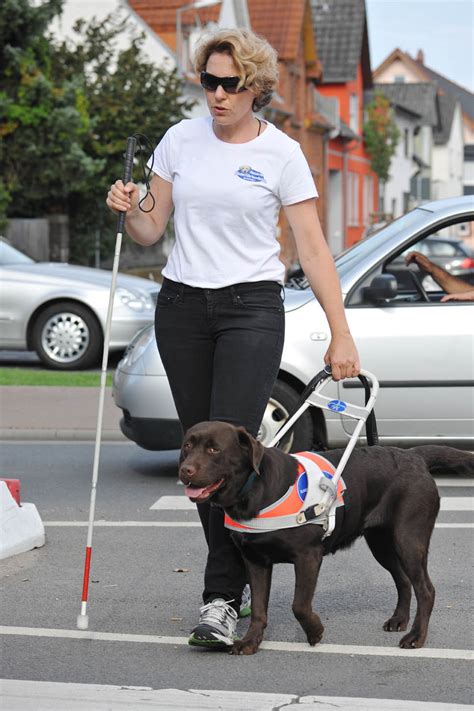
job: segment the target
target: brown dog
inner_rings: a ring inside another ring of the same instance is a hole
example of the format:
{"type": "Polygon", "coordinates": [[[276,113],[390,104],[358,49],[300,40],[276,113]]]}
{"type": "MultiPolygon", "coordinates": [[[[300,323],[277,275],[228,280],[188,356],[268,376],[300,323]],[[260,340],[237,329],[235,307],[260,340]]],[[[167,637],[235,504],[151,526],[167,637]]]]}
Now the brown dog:
{"type": "MultiPolygon", "coordinates": [[[[427,559],[430,540],[439,507],[439,496],[432,474],[439,473],[474,474],[474,455],[444,446],[421,446],[408,450],[391,447],[372,446],[354,449],[342,476],[347,488],[344,494],[344,506],[337,510],[335,531],[325,539],[322,525],[310,524],[270,532],[231,533],[246,562],[252,596],[251,623],[244,639],[235,642],[231,654],[254,654],[257,650],[267,623],[267,612],[273,564],[278,563],[294,563],[296,577],[293,610],[312,646],[321,640],[324,628],[319,617],[312,609],[312,601],[323,556],[349,546],[359,537],[363,536],[377,561],[392,574],[398,593],[398,599],[394,614],[382,625],[386,631],[403,631],[408,627],[412,586],[416,595],[417,609],[412,628],[399,642],[401,648],[421,647],[425,641],[436,592],[427,572],[427,559]]],[[[193,501],[200,502],[210,499],[236,521],[252,519],[263,509],[282,497],[297,478],[297,460],[277,449],[265,448],[243,429],[226,423],[214,421],[201,423],[188,430],[183,441],[179,478],[186,486],[186,493],[193,501]]],[[[324,452],[324,457],[336,467],[344,449],[324,452]]]]}

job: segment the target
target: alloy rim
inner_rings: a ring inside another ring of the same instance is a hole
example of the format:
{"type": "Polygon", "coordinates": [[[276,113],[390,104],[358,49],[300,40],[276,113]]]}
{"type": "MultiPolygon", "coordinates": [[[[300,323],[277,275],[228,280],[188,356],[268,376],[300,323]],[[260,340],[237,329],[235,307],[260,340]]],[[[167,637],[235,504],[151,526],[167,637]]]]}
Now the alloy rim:
{"type": "Polygon", "coordinates": [[[89,345],[90,341],[90,334],[89,329],[86,323],[79,315],[69,312],[64,312],[53,315],[45,324],[42,332],[41,343],[42,347],[47,356],[52,360],[59,363],[71,363],[77,361],[83,356],[89,345]]]}
{"type": "MultiPolygon", "coordinates": [[[[290,413],[276,400],[271,398],[268,403],[266,408],[258,435],[258,439],[266,446],[274,437],[288,419],[290,413]]],[[[283,451],[289,452],[293,442],[294,434],[292,430],[283,448],[282,446],[283,451]]]]}

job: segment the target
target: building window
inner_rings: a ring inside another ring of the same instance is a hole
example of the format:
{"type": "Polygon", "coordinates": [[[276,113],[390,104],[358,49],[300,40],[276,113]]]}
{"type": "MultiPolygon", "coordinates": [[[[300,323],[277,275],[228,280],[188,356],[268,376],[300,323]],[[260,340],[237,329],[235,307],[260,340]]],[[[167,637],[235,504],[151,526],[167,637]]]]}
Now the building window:
{"type": "Polygon", "coordinates": [[[358,134],[359,130],[358,109],[358,98],[357,94],[350,94],[350,107],[349,105],[350,112],[350,118],[349,123],[351,130],[358,134]]]}
{"type": "Polygon", "coordinates": [[[356,227],[359,226],[360,221],[359,212],[359,175],[355,173],[348,173],[347,178],[347,205],[348,225],[356,227]]]}
{"type": "Polygon", "coordinates": [[[408,158],[410,154],[410,133],[408,128],[404,128],[404,156],[408,158]]]}
{"type": "Polygon", "coordinates": [[[394,79],[394,83],[405,83],[405,76],[401,75],[395,75],[394,79]]]}

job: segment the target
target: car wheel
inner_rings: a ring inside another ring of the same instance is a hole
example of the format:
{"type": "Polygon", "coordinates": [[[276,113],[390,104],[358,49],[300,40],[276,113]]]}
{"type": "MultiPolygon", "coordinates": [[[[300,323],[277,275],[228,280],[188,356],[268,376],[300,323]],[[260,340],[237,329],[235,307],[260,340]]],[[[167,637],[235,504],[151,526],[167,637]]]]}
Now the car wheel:
{"type": "MultiPolygon", "coordinates": [[[[260,440],[266,447],[283,425],[296,410],[300,395],[296,390],[281,380],[277,380],[266,408],[258,436],[260,440]]],[[[311,449],[314,440],[313,431],[313,421],[308,409],[300,417],[289,434],[285,436],[279,446],[284,452],[297,452],[311,449]]]]}
{"type": "Polygon", "coordinates": [[[91,312],[83,305],[73,302],[64,301],[53,304],[40,313],[34,324],[32,332],[32,345],[42,362],[50,368],[65,370],[82,369],[97,363],[102,349],[103,339],[101,327],[91,312]]]}

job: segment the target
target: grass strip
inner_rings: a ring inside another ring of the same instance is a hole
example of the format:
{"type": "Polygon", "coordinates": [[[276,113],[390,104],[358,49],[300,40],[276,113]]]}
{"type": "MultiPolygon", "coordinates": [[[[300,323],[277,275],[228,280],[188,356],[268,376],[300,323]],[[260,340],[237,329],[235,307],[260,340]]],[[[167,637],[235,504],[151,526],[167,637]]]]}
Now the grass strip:
{"type": "MultiPolygon", "coordinates": [[[[64,387],[100,387],[100,372],[62,371],[4,367],[0,369],[0,386],[41,386],[64,387]]],[[[108,373],[106,380],[106,386],[111,388],[113,375],[108,373]]]]}

